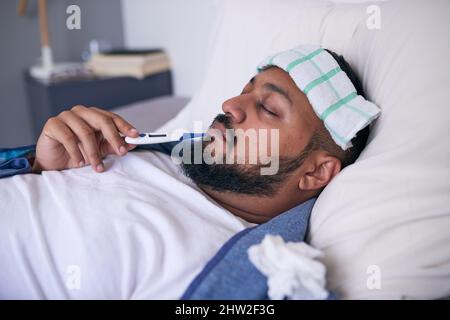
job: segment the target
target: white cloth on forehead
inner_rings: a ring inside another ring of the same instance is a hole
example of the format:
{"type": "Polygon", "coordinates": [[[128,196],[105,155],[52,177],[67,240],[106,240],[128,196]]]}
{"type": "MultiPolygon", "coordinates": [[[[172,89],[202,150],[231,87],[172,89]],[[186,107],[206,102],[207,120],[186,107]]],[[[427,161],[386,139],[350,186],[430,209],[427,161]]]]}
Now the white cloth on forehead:
{"type": "Polygon", "coordinates": [[[316,45],[303,45],[269,56],[258,65],[258,72],[269,66],[276,66],[286,71],[291,77],[300,90],[305,93],[316,114],[322,121],[336,143],[344,150],[352,146],[351,141],[357,133],[379,116],[380,108],[357,93],[355,88],[350,79],[330,53],[316,45]]]}

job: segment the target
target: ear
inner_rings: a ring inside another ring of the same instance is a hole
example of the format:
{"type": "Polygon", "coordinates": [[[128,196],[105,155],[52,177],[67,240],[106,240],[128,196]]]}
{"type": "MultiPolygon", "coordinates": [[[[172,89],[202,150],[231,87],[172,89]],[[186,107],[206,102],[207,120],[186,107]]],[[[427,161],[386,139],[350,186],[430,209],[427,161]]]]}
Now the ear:
{"type": "Polygon", "coordinates": [[[300,190],[306,191],[307,190],[318,190],[324,187],[340,172],[341,168],[341,162],[338,158],[334,157],[322,152],[318,153],[319,154],[315,154],[309,159],[311,160],[304,163],[305,167],[304,170],[304,174],[300,178],[298,186],[300,190]]]}

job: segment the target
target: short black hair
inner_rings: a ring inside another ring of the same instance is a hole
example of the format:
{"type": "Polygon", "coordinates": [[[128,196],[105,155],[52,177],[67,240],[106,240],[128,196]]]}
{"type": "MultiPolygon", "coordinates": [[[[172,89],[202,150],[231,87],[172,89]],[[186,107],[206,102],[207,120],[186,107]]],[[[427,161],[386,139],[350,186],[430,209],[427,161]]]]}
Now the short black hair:
{"type": "MultiPolygon", "coordinates": [[[[328,152],[332,155],[340,159],[342,167],[343,168],[355,162],[366,145],[370,130],[369,125],[357,133],[357,135],[351,140],[352,146],[345,151],[336,144],[327,129],[323,126],[322,130],[320,130],[314,133],[311,139],[310,144],[313,150],[324,150],[328,152]]],[[[355,72],[341,54],[339,55],[329,49],[325,49],[336,61],[343,72],[348,76],[355,88],[358,95],[365,97],[361,83],[355,72]]]]}

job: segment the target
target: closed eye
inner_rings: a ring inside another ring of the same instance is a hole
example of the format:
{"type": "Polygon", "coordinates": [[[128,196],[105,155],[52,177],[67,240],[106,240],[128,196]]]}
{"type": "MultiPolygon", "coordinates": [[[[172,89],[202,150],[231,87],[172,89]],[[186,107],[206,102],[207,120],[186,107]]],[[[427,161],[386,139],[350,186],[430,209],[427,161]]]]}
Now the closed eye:
{"type": "Polygon", "coordinates": [[[258,105],[262,110],[270,115],[275,116],[276,116],[278,115],[267,108],[261,103],[258,104],[258,105]]]}

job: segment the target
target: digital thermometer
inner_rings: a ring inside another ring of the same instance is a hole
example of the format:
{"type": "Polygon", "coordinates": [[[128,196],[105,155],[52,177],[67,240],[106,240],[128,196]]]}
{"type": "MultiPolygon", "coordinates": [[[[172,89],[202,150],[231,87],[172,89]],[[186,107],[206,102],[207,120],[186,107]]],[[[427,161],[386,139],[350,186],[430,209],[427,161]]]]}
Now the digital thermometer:
{"type": "Polygon", "coordinates": [[[156,144],[172,142],[176,142],[184,140],[197,140],[202,138],[207,134],[201,133],[185,133],[180,137],[175,139],[167,134],[161,133],[140,133],[138,137],[134,138],[130,137],[125,137],[125,142],[132,144],[138,145],[151,144],[156,144]]]}

